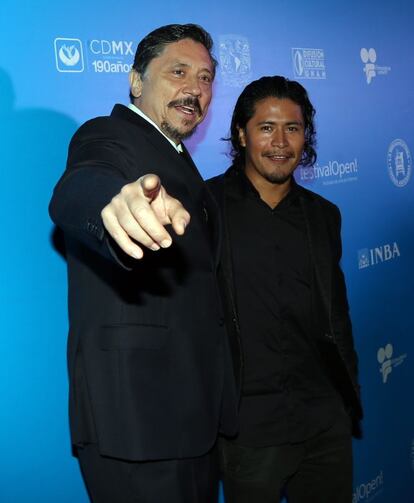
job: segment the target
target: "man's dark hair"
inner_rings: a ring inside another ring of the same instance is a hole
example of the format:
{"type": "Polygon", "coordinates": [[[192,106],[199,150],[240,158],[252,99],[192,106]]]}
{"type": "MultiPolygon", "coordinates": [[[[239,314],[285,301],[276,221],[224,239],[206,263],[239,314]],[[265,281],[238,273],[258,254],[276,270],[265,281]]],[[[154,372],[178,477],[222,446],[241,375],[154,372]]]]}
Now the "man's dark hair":
{"type": "Polygon", "coordinates": [[[247,123],[253,116],[255,112],[256,103],[261,100],[270,97],[281,99],[289,99],[299,105],[301,109],[304,122],[305,143],[301,163],[302,166],[312,166],[316,161],[317,154],[315,150],[316,142],[316,133],[314,123],[315,110],[309,99],[306,89],[296,81],[292,81],[282,76],[265,76],[248,84],[238,98],[233,114],[231,124],[230,137],[225,139],[231,142],[232,147],[231,154],[235,167],[244,167],[245,155],[245,148],[240,144],[239,129],[245,129],[247,123]]]}
{"type": "Polygon", "coordinates": [[[190,39],[201,44],[207,49],[213,64],[213,68],[217,67],[217,62],[212,54],[213,41],[209,33],[200,26],[195,24],[169,24],[156,29],[143,38],[138,45],[135,55],[133,67],[141,76],[144,76],[147,67],[151,60],[161,55],[166,45],[186,39],[190,39]]]}

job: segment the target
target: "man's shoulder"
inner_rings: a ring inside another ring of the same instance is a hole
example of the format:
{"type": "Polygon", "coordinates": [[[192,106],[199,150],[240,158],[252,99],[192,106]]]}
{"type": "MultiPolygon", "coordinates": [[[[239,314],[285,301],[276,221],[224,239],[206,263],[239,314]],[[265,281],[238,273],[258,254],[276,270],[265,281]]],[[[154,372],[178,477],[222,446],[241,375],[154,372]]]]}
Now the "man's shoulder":
{"type": "Polygon", "coordinates": [[[76,146],[79,142],[82,144],[97,141],[105,141],[129,145],[141,149],[151,145],[151,139],[156,135],[157,131],[148,123],[137,114],[124,105],[115,105],[110,115],[104,116],[99,116],[88,120],[80,126],[73,136],[71,144],[76,146]]]}
{"type": "Polygon", "coordinates": [[[237,179],[238,173],[237,168],[232,164],[226,171],[220,174],[210,178],[205,181],[211,187],[223,187],[230,184],[236,177],[237,179]]]}
{"type": "Polygon", "coordinates": [[[231,187],[232,188],[234,184],[234,179],[237,174],[233,165],[225,171],[225,172],[208,179],[206,182],[210,190],[214,195],[217,199],[221,199],[226,194],[232,191],[231,187]]]}
{"type": "Polygon", "coordinates": [[[128,129],[134,125],[137,126],[142,126],[142,119],[127,107],[123,105],[116,104],[109,115],[98,116],[90,119],[83,123],[78,130],[78,132],[82,132],[90,130],[99,129],[105,130],[109,129],[111,130],[119,128],[126,128],[128,129]]]}
{"type": "Polygon", "coordinates": [[[206,180],[207,185],[211,188],[217,188],[223,185],[224,181],[224,173],[220,173],[222,174],[217,175],[206,180]]]}

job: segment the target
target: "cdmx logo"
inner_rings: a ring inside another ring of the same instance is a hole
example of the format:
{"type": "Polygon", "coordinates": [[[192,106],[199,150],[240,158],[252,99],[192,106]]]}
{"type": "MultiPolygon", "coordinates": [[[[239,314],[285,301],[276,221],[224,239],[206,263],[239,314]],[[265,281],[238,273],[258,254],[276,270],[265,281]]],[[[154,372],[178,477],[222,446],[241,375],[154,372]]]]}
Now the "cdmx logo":
{"type": "Polygon", "coordinates": [[[54,43],[55,51],[56,69],[60,72],[65,72],[78,73],[84,71],[84,66],[82,42],[78,39],[74,38],[55,38],[54,43]]]}
{"type": "Polygon", "coordinates": [[[377,352],[377,360],[380,365],[379,370],[382,376],[382,380],[385,385],[387,383],[389,374],[392,372],[392,369],[402,364],[408,354],[403,354],[397,357],[393,357],[394,349],[392,344],[388,342],[384,347],[380,347],[377,352]]]}
{"type": "Polygon", "coordinates": [[[83,44],[81,40],[76,38],[67,38],[57,37],[54,41],[56,67],[59,72],[82,72],[85,70],[93,71],[97,73],[129,73],[132,66],[130,62],[134,54],[132,41],[120,40],[95,39],[84,41],[85,53],[83,49],[83,44]],[[86,69],[84,63],[84,53],[86,58],[86,69]]]}
{"type": "Polygon", "coordinates": [[[377,265],[380,263],[392,260],[400,257],[401,255],[399,247],[396,241],[392,243],[389,243],[372,248],[365,248],[358,250],[358,268],[363,269],[368,267],[377,265]]]}
{"type": "Polygon", "coordinates": [[[239,35],[223,35],[219,37],[219,54],[221,74],[225,85],[236,87],[241,87],[248,83],[251,79],[251,59],[249,42],[247,38],[239,35]]]}
{"type": "Polygon", "coordinates": [[[400,188],[406,186],[410,180],[412,168],[412,160],[410,151],[405,141],[401,139],[395,139],[389,146],[387,156],[387,164],[389,176],[392,182],[395,186],[400,188]]]}

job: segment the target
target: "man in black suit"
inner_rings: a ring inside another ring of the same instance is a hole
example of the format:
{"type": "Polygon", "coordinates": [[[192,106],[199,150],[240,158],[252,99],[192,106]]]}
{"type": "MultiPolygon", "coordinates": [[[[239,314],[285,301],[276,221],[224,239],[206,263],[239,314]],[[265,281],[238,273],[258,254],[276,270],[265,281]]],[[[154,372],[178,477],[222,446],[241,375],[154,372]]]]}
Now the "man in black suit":
{"type": "Polygon", "coordinates": [[[68,361],[70,385],[70,421],[72,440],[91,499],[95,502],[190,503],[215,501],[217,497],[215,462],[211,453],[219,430],[231,435],[235,429],[236,403],[230,357],[216,281],[220,236],[218,209],[182,142],[205,117],[211,98],[215,69],[211,37],[201,27],[194,25],[168,25],[153,31],[139,43],[130,77],[131,103],[128,107],[116,105],[109,117],[100,117],[87,122],[75,134],[70,144],[66,170],[55,189],[50,207],[51,218],[64,231],[68,264],[70,329],[68,344],[68,361]],[[170,224],[175,233],[174,241],[165,226],[170,224]],[[152,250],[144,253],[139,243],[152,250]],[[148,172],[159,176],[144,176],[148,172]]]}
{"type": "Polygon", "coordinates": [[[229,306],[228,324],[234,356],[235,370],[241,390],[240,413],[240,431],[237,437],[221,441],[221,462],[227,503],[275,503],[284,491],[290,503],[350,503],[352,499],[352,425],[362,417],[357,376],[357,358],[354,348],[344,278],[339,263],[341,257],[340,212],[336,206],[322,197],[296,184],[292,174],[299,165],[312,166],[316,159],[315,146],[314,110],[306,91],[299,83],[278,76],[262,78],[249,84],[238,99],[232,118],[231,135],[233,165],[225,174],[211,180],[209,184],[222,209],[225,233],[222,262],[224,284],[229,306]],[[240,344],[243,356],[240,360],[240,344]]]}

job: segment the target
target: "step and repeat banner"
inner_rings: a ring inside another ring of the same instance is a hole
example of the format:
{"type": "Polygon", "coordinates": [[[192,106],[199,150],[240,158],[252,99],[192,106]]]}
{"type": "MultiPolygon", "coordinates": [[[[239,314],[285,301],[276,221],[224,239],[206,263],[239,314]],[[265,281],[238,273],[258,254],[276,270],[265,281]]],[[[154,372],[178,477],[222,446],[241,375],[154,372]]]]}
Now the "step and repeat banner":
{"type": "Polygon", "coordinates": [[[128,74],[138,40],[162,24],[196,22],[211,32],[219,65],[209,116],[187,144],[204,177],[214,176],[229,167],[228,144],[220,140],[228,134],[231,114],[237,98],[244,86],[260,76],[280,74],[299,81],[307,88],[317,112],[318,161],[314,169],[297,169],[297,181],[339,205],[343,216],[343,267],[347,280],[356,345],[360,358],[361,385],[365,410],[362,440],[355,440],[355,469],[353,503],[414,502],[414,410],[412,389],[414,384],[414,259],[414,91],[414,5],[408,1],[360,2],[296,1],[211,1],[204,5],[187,0],[150,2],[79,0],[67,2],[1,0],[0,9],[0,127],[1,149],[1,295],[0,437],[0,502],[84,503],[88,501],[76,461],[71,454],[67,414],[66,334],[67,330],[66,271],[61,240],[54,232],[46,210],[53,186],[64,169],[68,142],[79,125],[93,116],[109,114],[115,102],[128,103],[128,74]]]}

